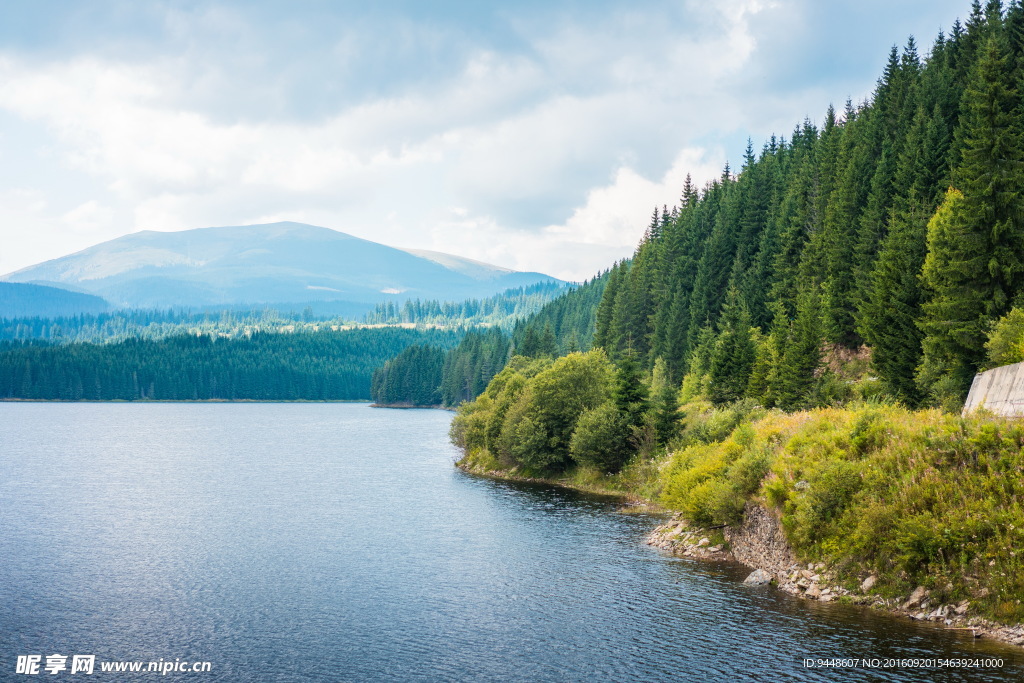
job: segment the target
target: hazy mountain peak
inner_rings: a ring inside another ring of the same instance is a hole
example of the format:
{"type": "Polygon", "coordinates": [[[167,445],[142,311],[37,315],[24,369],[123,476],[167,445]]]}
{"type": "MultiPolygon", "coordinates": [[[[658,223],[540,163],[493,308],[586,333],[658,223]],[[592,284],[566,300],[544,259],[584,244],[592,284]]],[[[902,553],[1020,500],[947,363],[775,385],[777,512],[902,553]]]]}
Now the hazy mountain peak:
{"type": "Polygon", "coordinates": [[[394,248],[323,227],[288,221],[265,224],[201,228],[175,232],[141,231],[98,244],[78,252],[11,273],[0,279],[13,282],[40,282],[86,290],[121,306],[194,306],[338,300],[367,303],[416,297],[450,300],[485,297],[508,288],[555,280],[543,274],[520,272],[441,252],[394,248]]]}

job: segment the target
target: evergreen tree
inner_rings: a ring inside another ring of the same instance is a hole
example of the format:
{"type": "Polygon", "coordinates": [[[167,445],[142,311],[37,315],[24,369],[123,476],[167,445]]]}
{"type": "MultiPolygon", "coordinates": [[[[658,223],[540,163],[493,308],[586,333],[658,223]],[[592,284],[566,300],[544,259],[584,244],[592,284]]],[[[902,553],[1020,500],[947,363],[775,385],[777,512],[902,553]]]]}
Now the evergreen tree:
{"type": "Polygon", "coordinates": [[[710,397],[712,401],[719,404],[738,400],[744,397],[756,356],[756,348],[751,334],[750,317],[739,298],[737,289],[730,289],[720,323],[720,330],[714,345],[710,363],[710,397]]]}
{"type": "Polygon", "coordinates": [[[817,372],[821,362],[820,298],[817,292],[809,289],[801,292],[798,300],[797,313],[787,336],[778,371],[778,392],[776,402],[779,407],[788,410],[808,407],[812,405],[817,372]]]}
{"type": "Polygon", "coordinates": [[[1021,204],[1024,176],[1019,102],[1000,38],[994,35],[987,40],[964,98],[964,113],[957,134],[962,157],[952,176],[955,186],[929,224],[927,253],[922,276],[929,293],[921,326],[924,333],[924,358],[917,378],[926,391],[955,395],[965,393],[973,373],[984,360],[984,331],[990,321],[1005,314],[1024,283],[1024,260],[1020,249],[1024,241],[1024,214],[1021,204]]]}

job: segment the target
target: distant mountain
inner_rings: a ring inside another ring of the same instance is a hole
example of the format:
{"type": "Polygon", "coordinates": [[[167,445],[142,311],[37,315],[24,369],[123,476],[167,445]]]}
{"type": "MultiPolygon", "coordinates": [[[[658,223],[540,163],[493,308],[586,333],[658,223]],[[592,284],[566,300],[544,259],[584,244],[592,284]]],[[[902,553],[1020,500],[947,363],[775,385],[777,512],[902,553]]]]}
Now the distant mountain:
{"type": "Polygon", "coordinates": [[[8,282],[0,282],[0,318],[54,317],[71,316],[82,314],[95,314],[107,311],[111,306],[101,297],[60,288],[39,285],[8,282]]]}
{"type": "Polygon", "coordinates": [[[330,301],[369,304],[413,298],[455,301],[490,296],[506,289],[559,280],[543,274],[519,272],[456,256],[430,251],[397,249],[329,229],[293,222],[258,225],[206,228],[177,232],[141,231],[2,276],[1,281],[46,284],[94,293],[115,305],[137,308],[316,302],[330,301]]]}

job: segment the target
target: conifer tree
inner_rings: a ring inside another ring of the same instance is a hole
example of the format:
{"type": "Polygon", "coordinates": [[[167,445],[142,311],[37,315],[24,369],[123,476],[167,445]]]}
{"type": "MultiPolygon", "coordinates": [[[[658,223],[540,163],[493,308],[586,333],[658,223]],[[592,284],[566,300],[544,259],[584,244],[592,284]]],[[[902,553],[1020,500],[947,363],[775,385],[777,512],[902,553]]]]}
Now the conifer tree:
{"type": "Polygon", "coordinates": [[[779,407],[788,410],[812,406],[816,378],[815,374],[821,363],[820,295],[810,287],[800,292],[797,304],[797,313],[787,336],[784,350],[780,357],[780,365],[778,369],[778,390],[776,402],[779,407]]]}
{"type": "Polygon", "coordinates": [[[921,327],[924,334],[924,358],[918,375],[919,383],[934,395],[936,391],[963,395],[984,357],[984,329],[990,321],[1005,314],[1024,283],[1024,261],[1021,246],[1024,242],[1024,213],[1020,204],[1024,187],[1024,161],[1018,98],[1004,52],[1004,43],[996,34],[987,40],[964,98],[964,111],[957,135],[961,152],[960,165],[954,170],[953,179],[957,190],[951,190],[928,227],[928,250],[922,278],[929,292],[921,327]],[[940,384],[944,376],[952,377],[951,383],[940,384]]]}
{"type": "Polygon", "coordinates": [[[751,334],[750,317],[741,301],[737,290],[733,288],[729,290],[720,323],[720,330],[711,356],[710,367],[710,397],[712,401],[720,404],[744,398],[756,355],[756,348],[751,334]]]}

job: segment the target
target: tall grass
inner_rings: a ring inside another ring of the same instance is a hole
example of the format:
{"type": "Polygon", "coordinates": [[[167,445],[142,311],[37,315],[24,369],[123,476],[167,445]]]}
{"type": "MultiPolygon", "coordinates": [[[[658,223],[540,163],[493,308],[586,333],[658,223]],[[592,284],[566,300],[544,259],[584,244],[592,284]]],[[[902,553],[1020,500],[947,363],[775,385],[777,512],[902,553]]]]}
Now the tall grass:
{"type": "Polygon", "coordinates": [[[1024,424],[985,415],[965,419],[935,410],[913,411],[894,405],[862,404],[787,414],[739,406],[717,411],[701,405],[683,407],[688,419],[679,447],[663,464],[657,484],[660,502],[699,523],[736,523],[747,500],[754,499],[779,510],[786,534],[800,558],[828,563],[852,584],[869,572],[879,575],[879,591],[901,596],[918,584],[932,589],[933,600],[951,604],[966,598],[994,618],[1020,621],[1024,616],[1024,570],[1018,550],[1024,551],[1024,424]],[[726,434],[722,426],[735,423],[726,434]]]}

